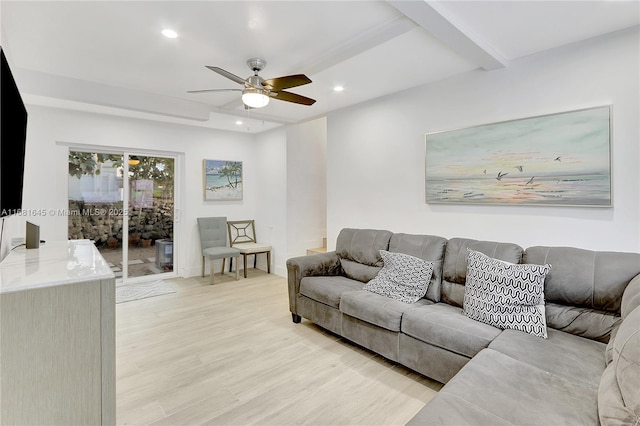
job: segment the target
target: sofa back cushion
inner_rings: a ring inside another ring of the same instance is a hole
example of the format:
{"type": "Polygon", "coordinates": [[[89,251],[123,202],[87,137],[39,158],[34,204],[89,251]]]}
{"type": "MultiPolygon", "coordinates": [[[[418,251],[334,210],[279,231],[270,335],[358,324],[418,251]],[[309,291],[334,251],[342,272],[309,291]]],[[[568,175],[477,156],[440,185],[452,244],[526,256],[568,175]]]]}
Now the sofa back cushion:
{"type": "Polygon", "coordinates": [[[548,326],[557,329],[584,337],[604,342],[608,342],[612,330],[620,320],[620,314],[622,294],[629,283],[640,271],[640,254],[630,253],[593,251],[569,247],[534,246],[526,249],[523,260],[524,263],[551,264],[552,268],[545,281],[545,295],[548,326]]]}
{"type": "Polygon", "coordinates": [[[427,261],[433,262],[433,272],[425,297],[430,300],[435,302],[439,302],[441,298],[442,270],[445,251],[447,240],[443,237],[428,235],[418,235],[402,233],[394,233],[391,237],[389,245],[389,251],[411,255],[427,261]]]}
{"type": "Polygon", "coordinates": [[[340,232],[337,238],[336,245],[336,252],[339,258],[346,277],[363,282],[367,282],[377,275],[383,264],[383,261],[380,254],[380,250],[388,250],[392,232],[385,230],[344,228],[340,232]]]}
{"type": "Polygon", "coordinates": [[[455,306],[462,307],[464,299],[465,285],[467,266],[468,249],[480,252],[490,257],[512,263],[521,263],[522,257],[524,250],[518,245],[511,243],[496,242],[459,238],[452,238],[447,241],[443,266],[442,286],[441,295],[443,301],[455,306]]]}

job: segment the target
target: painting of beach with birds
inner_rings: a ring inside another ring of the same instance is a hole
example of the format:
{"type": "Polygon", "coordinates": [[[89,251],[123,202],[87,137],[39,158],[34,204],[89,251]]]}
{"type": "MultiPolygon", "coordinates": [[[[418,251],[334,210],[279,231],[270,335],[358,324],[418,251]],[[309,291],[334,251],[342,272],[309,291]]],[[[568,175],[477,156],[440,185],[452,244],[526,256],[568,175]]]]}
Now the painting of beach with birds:
{"type": "Polygon", "coordinates": [[[610,118],[611,106],[597,107],[512,120],[460,129],[426,134],[425,197],[427,203],[496,204],[607,207],[611,206],[610,118]]]}

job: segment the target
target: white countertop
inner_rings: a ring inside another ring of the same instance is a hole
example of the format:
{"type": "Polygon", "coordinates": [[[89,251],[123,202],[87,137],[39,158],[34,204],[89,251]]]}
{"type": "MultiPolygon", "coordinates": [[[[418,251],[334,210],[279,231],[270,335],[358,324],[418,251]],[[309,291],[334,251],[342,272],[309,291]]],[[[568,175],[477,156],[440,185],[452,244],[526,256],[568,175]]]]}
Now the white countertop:
{"type": "Polygon", "coordinates": [[[91,240],[69,240],[65,241],[41,243],[39,249],[27,249],[23,247],[16,248],[10,252],[0,264],[0,294],[36,288],[70,284],[79,282],[112,278],[114,275],[107,263],[97,249],[91,240]]]}

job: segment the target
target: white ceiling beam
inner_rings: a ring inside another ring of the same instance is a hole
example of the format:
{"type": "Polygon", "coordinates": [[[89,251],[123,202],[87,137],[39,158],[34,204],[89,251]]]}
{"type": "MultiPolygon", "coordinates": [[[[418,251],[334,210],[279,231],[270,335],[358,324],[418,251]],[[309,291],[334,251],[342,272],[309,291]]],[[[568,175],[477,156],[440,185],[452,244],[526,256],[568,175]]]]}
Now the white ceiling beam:
{"type": "Polygon", "coordinates": [[[504,57],[461,23],[437,2],[422,0],[417,1],[393,0],[386,0],[389,4],[426,30],[462,56],[476,63],[485,70],[492,70],[506,67],[508,62],[504,57]]]}
{"type": "Polygon", "coordinates": [[[315,55],[306,61],[297,64],[293,69],[302,70],[307,74],[312,75],[328,69],[344,61],[380,45],[407,32],[417,28],[415,23],[403,16],[398,16],[393,19],[361,33],[352,39],[348,40],[333,48],[315,55]]]}

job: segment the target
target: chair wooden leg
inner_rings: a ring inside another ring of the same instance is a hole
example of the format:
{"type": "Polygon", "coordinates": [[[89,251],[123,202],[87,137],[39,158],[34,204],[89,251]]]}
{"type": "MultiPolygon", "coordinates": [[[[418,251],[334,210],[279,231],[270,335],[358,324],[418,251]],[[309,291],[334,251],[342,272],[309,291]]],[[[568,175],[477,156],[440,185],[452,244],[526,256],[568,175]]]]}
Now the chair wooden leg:
{"type": "Polygon", "coordinates": [[[224,273],[226,261],[226,258],[223,258],[222,261],[221,275],[225,274],[224,273]]]}
{"type": "Polygon", "coordinates": [[[244,278],[247,278],[247,255],[245,254],[243,255],[244,259],[244,278]]]}
{"type": "Polygon", "coordinates": [[[202,260],[202,267],[201,276],[204,277],[205,275],[205,258],[203,255],[202,260]]]}
{"type": "Polygon", "coordinates": [[[214,285],[214,263],[215,263],[212,258],[210,261],[210,284],[214,285]]]}
{"type": "Polygon", "coordinates": [[[258,253],[254,254],[254,266],[253,266],[255,270],[257,267],[257,254],[258,253]]]}
{"type": "MultiPolygon", "coordinates": [[[[239,280],[239,258],[238,260],[237,258],[236,263],[235,280],[239,280]]],[[[230,261],[231,263],[231,258],[230,261]]]]}
{"type": "Polygon", "coordinates": [[[271,254],[270,250],[268,253],[267,251],[267,272],[270,273],[271,254]]]}

